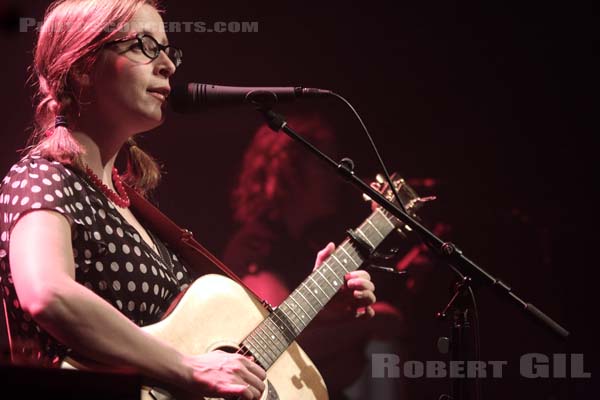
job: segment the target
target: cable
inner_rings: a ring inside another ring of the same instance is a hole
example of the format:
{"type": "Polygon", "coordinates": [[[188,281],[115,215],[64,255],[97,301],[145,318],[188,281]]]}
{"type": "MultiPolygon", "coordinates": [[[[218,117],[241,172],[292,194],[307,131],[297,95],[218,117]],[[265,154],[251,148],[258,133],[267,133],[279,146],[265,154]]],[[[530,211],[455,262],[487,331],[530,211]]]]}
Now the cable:
{"type": "Polygon", "coordinates": [[[383,160],[368,130],[362,119],[351,103],[342,96],[332,91],[331,90],[330,94],[336,97],[344,102],[352,111],[355,114],[368,138],[371,145],[377,157],[383,171],[385,177],[393,192],[394,196],[398,202],[403,212],[407,214],[407,212],[400,198],[396,188],[390,177],[390,176],[383,160]]]}

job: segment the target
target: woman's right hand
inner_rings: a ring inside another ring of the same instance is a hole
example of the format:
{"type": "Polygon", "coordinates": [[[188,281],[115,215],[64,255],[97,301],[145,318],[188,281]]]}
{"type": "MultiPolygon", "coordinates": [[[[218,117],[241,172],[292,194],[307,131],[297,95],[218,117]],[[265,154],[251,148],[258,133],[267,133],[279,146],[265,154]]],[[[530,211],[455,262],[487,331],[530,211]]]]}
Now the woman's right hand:
{"type": "Polygon", "coordinates": [[[205,396],[226,397],[239,397],[246,400],[259,400],[265,388],[266,372],[254,362],[254,358],[217,350],[205,354],[192,356],[184,356],[183,362],[189,373],[189,380],[186,386],[187,392],[201,393],[205,396]]]}

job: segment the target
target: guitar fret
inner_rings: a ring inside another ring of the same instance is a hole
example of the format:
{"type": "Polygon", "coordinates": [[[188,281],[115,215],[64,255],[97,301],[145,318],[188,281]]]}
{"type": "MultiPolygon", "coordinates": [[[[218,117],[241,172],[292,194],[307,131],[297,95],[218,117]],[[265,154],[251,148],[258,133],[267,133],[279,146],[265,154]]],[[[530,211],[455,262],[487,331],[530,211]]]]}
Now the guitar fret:
{"type": "MultiPolygon", "coordinates": [[[[344,263],[337,258],[335,254],[331,254],[332,258],[341,266],[345,273],[349,273],[350,272],[349,270],[345,268],[344,263]]],[[[346,260],[345,258],[344,261],[346,260]]]]}
{"type": "Polygon", "coordinates": [[[379,213],[374,213],[372,220],[373,220],[373,223],[381,233],[384,237],[383,241],[395,228],[389,226],[389,222],[379,213]]]}
{"type": "MultiPolygon", "coordinates": [[[[324,262],[323,265],[324,265],[333,273],[335,278],[337,278],[337,279],[332,281],[333,285],[338,285],[338,280],[344,280],[339,277],[339,275],[332,269],[333,268],[326,263],[328,262],[324,262]]],[[[337,288],[336,289],[337,291],[337,288]]]]}
{"type": "Polygon", "coordinates": [[[386,215],[382,209],[383,208],[377,207],[376,211],[377,211],[382,215],[384,219],[392,228],[393,229],[397,228],[396,227],[386,215]]]}
{"type": "Polygon", "coordinates": [[[360,227],[357,230],[364,238],[372,248],[375,248],[377,246],[373,244],[369,238],[368,235],[366,235],[360,227]]]}
{"type": "Polygon", "coordinates": [[[344,244],[338,247],[347,255],[347,256],[355,265],[358,268],[360,265],[355,262],[353,258],[347,251],[344,247],[344,244]]]}
{"type": "Polygon", "coordinates": [[[295,315],[296,319],[299,324],[294,324],[298,327],[299,325],[299,329],[300,333],[305,327],[306,329],[307,324],[304,324],[299,315],[295,310],[295,309],[291,304],[287,304],[287,300],[278,307],[282,309],[285,307],[289,310],[291,310],[292,314],[295,315]]]}
{"type": "Polygon", "coordinates": [[[283,302],[276,310],[280,310],[283,314],[286,322],[288,322],[293,329],[292,329],[295,336],[299,335],[305,327],[294,313],[289,313],[289,306],[283,302]],[[296,323],[297,320],[300,324],[296,323]],[[286,307],[288,311],[286,313],[286,307]]]}
{"type": "Polygon", "coordinates": [[[271,333],[270,337],[275,345],[280,354],[286,349],[289,344],[290,343],[285,343],[282,338],[278,331],[279,330],[274,329],[270,326],[269,322],[273,322],[268,318],[263,321],[262,326],[266,326],[271,333]],[[279,342],[284,347],[280,348],[280,347],[276,345],[275,341],[279,342]]]}
{"type": "MultiPolygon", "coordinates": [[[[256,342],[259,343],[259,346],[262,346],[262,352],[261,354],[265,360],[265,362],[269,364],[267,365],[272,365],[275,361],[277,357],[277,355],[272,351],[271,346],[269,346],[267,342],[266,344],[262,338],[261,339],[260,333],[257,332],[258,336],[256,342]]],[[[254,335],[252,339],[255,339],[254,335]]]]}
{"type": "Polygon", "coordinates": [[[258,350],[258,346],[255,346],[254,343],[247,339],[243,342],[243,346],[247,348],[257,360],[261,366],[263,366],[267,365],[267,362],[272,364],[272,360],[267,360],[264,356],[262,350],[258,350]]]}
{"type": "MultiPolygon", "coordinates": [[[[313,290],[308,286],[308,282],[306,280],[304,284],[309,290],[309,291],[311,294],[317,301],[321,307],[324,307],[324,304],[322,303],[317,295],[318,294],[318,290],[313,290]]],[[[318,288],[320,289],[319,285],[314,281],[310,275],[309,278],[309,279],[313,280],[318,288]]]]}
{"type": "MultiPolygon", "coordinates": [[[[320,270],[320,268],[316,270],[323,278],[326,283],[333,289],[334,293],[337,292],[337,289],[330,284],[328,279],[320,270]]],[[[331,268],[330,269],[331,271],[331,268]]]]}
{"type": "Polygon", "coordinates": [[[272,358],[273,362],[277,359],[278,355],[272,350],[272,346],[268,344],[273,344],[271,339],[268,336],[262,329],[262,323],[255,329],[254,333],[255,331],[261,339],[263,344],[263,346],[267,352],[272,354],[272,358]],[[265,339],[262,339],[261,335],[265,337],[265,339]]]}
{"type": "MultiPolygon", "coordinates": [[[[306,302],[315,312],[315,316],[318,312],[319,311],[314,308],[314,307],[306,298],[301,292],[299,289],[302,287],[303,287],[304,284],[301,284],[299,288],[297,290],[298,293],[306,302]]],[[[312,315],[311,318],[313,317],[312,315]]]]}
{"type": "MultiPolygon", "coordinates": [[[[293,293],[289,298],[301,309],[304,314],[305,315],[300,317],[302,318],[301,319],[305,316],[307,316],[308,316],[310,320],[310,316],[309,315],[293,296],[293,293]]],[[[305,326],[308,325],[308,322],[307,322],[305,326]]]]}
{"type": "Polygon", "coordinates": [[[376,224],[373,224],[369,218],[367,221],[381,237],[383,239],[385,238],[385,234],[384,236],[380,231],[375,225],[376,224]]]}
{"type": "Polygon", "coordinates": [[[289,335],[285,335],[289,342],[293,341],[293,340],[297,335],[294,328],[289,326],[289,322],[284,313],[283,318],[277,313],[279,313],[278,309],[275,309],[271,315],[275,318],[277,318],[282,325],[279,325],[279,329],[280,328],[284,334],[289,333],[290,337],[287,336],[289,335]]]}
{"type": "MultiPolygon", "coordinates": [[[[285,340],[285,342],[282,341],[286,349],[290,343],[294,340],[295,336],[287,327],[285,323],[281,320],[282,325],[278,325],[274,318],[277,314],[271,313],[265,321],[269,321],[272,328],[280,334],[279,338],[285,340]]],[[[280,318],[277,316],[278,320],[280,318]]]]}

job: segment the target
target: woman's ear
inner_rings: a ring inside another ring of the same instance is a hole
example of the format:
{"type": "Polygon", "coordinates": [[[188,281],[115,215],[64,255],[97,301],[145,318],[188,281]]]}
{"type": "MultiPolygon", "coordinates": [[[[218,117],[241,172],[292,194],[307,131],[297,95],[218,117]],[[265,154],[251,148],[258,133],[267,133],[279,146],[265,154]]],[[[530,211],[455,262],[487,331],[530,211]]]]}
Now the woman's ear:
{"type": "Polygon", "coordinates": [[[84,89],[91,87],[91,83],[90,68],[86,68],[80,61],[74,64],[71,68],[69,72],[69,77],[72,83],[74,83],[77,88],[84,89]]]}
{"type": "Polygon", "coordinates": [[[84,89],[89,87],[90,85],[91,87],[91,81],[90,74],[81,71],[77,68],[73,68],[70,73],[70,77],[77,87],[84,89]]]}

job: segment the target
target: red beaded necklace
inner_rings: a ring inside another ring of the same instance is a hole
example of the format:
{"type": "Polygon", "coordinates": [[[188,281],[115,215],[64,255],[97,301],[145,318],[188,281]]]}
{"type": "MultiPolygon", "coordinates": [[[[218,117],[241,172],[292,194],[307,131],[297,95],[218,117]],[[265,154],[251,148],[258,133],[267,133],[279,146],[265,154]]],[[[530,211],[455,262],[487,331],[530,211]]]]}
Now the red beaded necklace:
{"type": "Polygon", "coordinates": [[[116,168],[113,167],[112,174],[113,181],[115,185],[117,192],[110,189],[107,185],[103,183],[101,179],[92,171],[90,167],[86,165],[86,173],[95,185],[112,201],[117,205],[122,208],[128,208],[130,205],[130,201],[129,197],[124,189],[121,179],[116,168]]]}

